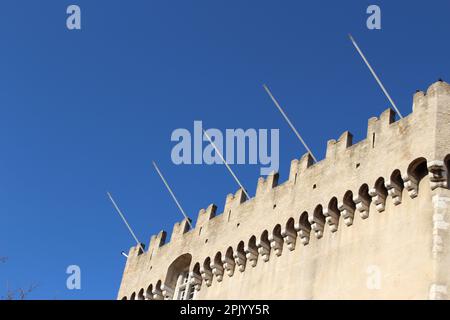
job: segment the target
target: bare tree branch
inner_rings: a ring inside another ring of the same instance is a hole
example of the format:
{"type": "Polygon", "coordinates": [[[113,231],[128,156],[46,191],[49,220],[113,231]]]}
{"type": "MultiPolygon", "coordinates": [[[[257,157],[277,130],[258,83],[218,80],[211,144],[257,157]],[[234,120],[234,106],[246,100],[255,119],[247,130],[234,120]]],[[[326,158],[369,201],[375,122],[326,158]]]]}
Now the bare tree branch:
{"type": "MultiPolygon", "coordinates": [[[[11,289],[9,286],[9,282],[7,282],[6,285],[6,292],[5,296],[0,296],[0,300],[25,300],[31,292],[33,292],[38,286],[37,284],[33,284],[28,287],[29,288],[23,289],[25,288],[20,288],[16,290],[11,289]]],[[[1,257],[0,255],[0,263],[4,263],[9,259],[6,257],[1,257]]]]}

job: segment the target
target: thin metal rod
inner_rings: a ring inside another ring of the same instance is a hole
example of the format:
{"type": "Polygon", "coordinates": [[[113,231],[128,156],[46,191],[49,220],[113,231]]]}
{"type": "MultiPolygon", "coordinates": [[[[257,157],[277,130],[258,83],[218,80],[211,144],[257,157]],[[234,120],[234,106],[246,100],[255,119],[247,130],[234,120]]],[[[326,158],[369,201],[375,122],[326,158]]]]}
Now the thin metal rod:
{"type": "Polygon", "coordinates": [[[386,96],[395,110],[401,119],[403,117],[393,100],[387,91],[379,78],[359,47],[355,40],[352,36],[353,35],[349,34],[349,37],[354,46],[362,58],[379,85],[386,96]]]}
{"type": "Polygon", "coordinates": [[[187,222],[192,230],[193,229],[192,225],[190,222],[190,221],[185,212],[181,206],[172,190],[155,162],[156,161],[153,161],[153,165],[158,174],[169,192],[176,204],[180,211],[183,215],[187,221],[187,222]]]}
{"type": "Polygon", "coordinates": [[[143,252],[145,252],[144,249],[131,228],[127,221],[125,217],[114,200],[112,196],[108,191],[107,194],[110,200],[118,213],[127,227],[129,231],[138,245],[142,251],[143,252]]]}
{"type": "Polygon", "coordinates": [[[219,156],[234,179],[243,191],[247,198],[248,199],[250,199],[251,198],[239,180],[230,167],[225,160],[223,156],[214,143],[206,132],[207,131],[203,130],[204,135],[205,135],[211,144],[214,148],[216,152],[219,156]]]}
{"type": "Polygon", "coordinates": [[[269,89],[267,85],[263,84],[263,87],[268,94],[271,99],[282,115],[287,122],[298,138],[303,145],[311,156],[313,158],[314,162],[317,162],[317,160],[310,149],[307,145],[294,126],[287,116],[283,109],[282,108],[269,89]]]}

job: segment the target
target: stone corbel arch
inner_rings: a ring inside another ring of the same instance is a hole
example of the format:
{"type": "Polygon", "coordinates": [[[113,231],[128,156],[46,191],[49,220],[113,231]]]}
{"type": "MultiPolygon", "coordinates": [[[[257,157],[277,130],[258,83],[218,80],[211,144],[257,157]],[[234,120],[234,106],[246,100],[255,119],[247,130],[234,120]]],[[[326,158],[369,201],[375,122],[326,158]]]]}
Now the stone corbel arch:
{"type": "Polygon", "coordinates": [[[385,186],[384,178],[380,176],[376,181],[373,188],[369,190],[369,194],[372,198],[372,200],[374,203],[378,212],[382,212],[385,210],[386,200],[388,193],[388,192],[385,186]]]}
{"type": "Polygon", "coordinates": [[[392,198],[394,205],[398,205],[401,204],[402,200],[402,192],[404,188],[404,184],[400,170],[396,169],[398,170],[394,170],[389,179],[385,181],[385,186],[388,192],[388,195],[392,198]]]}
{"type": "Polygon", "coordinates": [[[258,249],[256,243],[256,237],[254,236],[252,236],[249,241],[247,246],[246,246],[244,250],[245,250],[247,260],[253,268],[254,267],[255,267],[257,263],[258,259],[258,249]]]}
{"type": "Polygon", "coordinates": [[[274,228],[268,239],[270,242],[271,249],[273,250],[276,256],[281,256],[283,247],[283,239],[281,233],[281,225],[277,224],[274,228]]]}
{"type": "Polygon", "coordinates": [[[406,174],[403,175],[404,186],[408,193],[411,198],[414,198],[418,196],[419,187],[419,183],[424,177],[428,175],[427,160],[422,157],[413,161],[408,167],[406,174]]]}
{"type": "Polygon", "coordinates": [[[292,252],[295,248],[297,236],[297,233],[295,229],[295,222],[294,218],[290,218],[286,223],[285,227],[281,230],[281,234],[287,247],[292,252]]]}
{"type": "Polygon", "coordinates": [[[238,269],[241,273],[242,272],[245,270],[246,264],[246,259],[247,261],[246,255],[244,249],[245,245],[243,241],[240,241],[237,247],[236,253],[235,251],[234,253],[234,257],[235,263],[238,267],[238,269]]]}
{"type": "Polygon", "coordinates": [[[213,274],[216,278],[218,282],[221,282],[223,279],[224,269],[223,267],[222,256],[221,252],[217,252],[215,256],[213,261],[210,266],[213,274]]]}
{"type": "Polygon", "coordinates": [[[317,240],[323,237],[324,227],[325,221],[325,217],[323,214],[323,209],[322,205],[318,204],[314,210],[313,214],[310,218],[309,216],[309,221],[311,224],[311,228],[316,236],[317,240]]]}
{"type": "Polygon", "coordinates": [[[369,188],[367,184],[363,184],[359,189],[358,194],[352,198],[355,204],[356,209],[358,210],[362,219],[367,219],[369,216],[369,210],[372,199],[370,195],[369,194],[369,188]]]}
{"type": "Polygon", "coordinates": [[[338,202],[336,197],[333,197],[329,202],[328,206],[324,209],[323,214],[325,216],[325,220],[329,226],[331,231],[331,232],[335,233],[338,229],[340,214],[340,212],[338,208],[338,202]]]}
{"type": "Polygon", "coordinates": [[[354,218],[354,214],[356,207],[356,205],[353,199],[353,194],[350,190],[345,193],[342,202],[338,203],[338,208],[341,213],[342,218],[343,217],[345,225],[350,227],[353,223],[354,218]]]}
{"type": "Polygon", "coordinates": [[[196,263],[190,273],[190,278],[191,284],[197,292],[198,291],[201,289],[202,280],[203,280],[201,275],[200,268],[200,264],[198,263],[196,263]]]}
{"type": "Polygon", "coordinates": [[[271,250],[269,238],[269,234],[267,230],[264,230],[260,238],[257,242],[258,252],[264,262],[265,262],[269,261],[270,257],[270,252],[271,250]]]}
{"type": "Polygon", "coordinates": [[[211,267],[211,259],[208,257],[207,257],[204,262],[202,266],[200,268],[200,272],[203,280],[208,287],[211,286],[213,278],[213,275],[211,267]]]}
{"type": "Polygon", "coordinates": [[[225,271],[229,277],[233,276],[235,268],[235,264],[233,253],[233,248],[231,247],[229,247],[226,252],[225,256],[222,257],[222,261],[225,271]]]}
{"type": "Polygon", "coordinates": [[[137,298],[137,300],[145,300],[144,294],[144,290],[142,287],[138,293],[137,298]]]}
{"type": "Polygon", "coordinates": [[[308,215],[308,214],[305,210],[300,216],[298,223],[295,224],[295,229],[297,232],[302,244],[306,246],[309,242],[310,238],[311,226],[309,222],[308,215]]]}

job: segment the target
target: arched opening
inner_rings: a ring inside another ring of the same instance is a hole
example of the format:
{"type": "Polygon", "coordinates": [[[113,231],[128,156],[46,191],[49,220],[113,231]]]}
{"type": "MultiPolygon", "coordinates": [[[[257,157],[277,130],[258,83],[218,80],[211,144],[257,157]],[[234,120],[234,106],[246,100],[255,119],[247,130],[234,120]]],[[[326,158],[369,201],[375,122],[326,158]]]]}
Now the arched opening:
{"type": "Polygon", "coordinates": [[[408,174],[409,175],[413,177],[419,182],[426,176],[428,175],[427,160],[424,158],[419,158],[415,160],[409,165],[407,172],[408,174]]]}
{"type": "Polygon", "coordinates": [[[244,251],[245,245],[243,241],[242,241],[240,242],[239,243],[237,248],[237,252],[244,255],[245,257],[245,249],[244,251]]]}
{"type": "Polygon", "coordinates": [[[299,225],[310,231],[311,229],[310,222],[309,224],[308,214],[307,212],[303,212],[300,217],[299,221],[299,225]]]}
{"type": "Polygon", "coordinates": [[[325,217],[323,213],[323,209],[322,205],[318,204],[314,210],[312,220],[310,220],[311,224],[311,227],[315,234],[317,239],[319,239],[323,237],[324,225],[325,221],[325,217]]]}
{"type": "Polygon", "coordinates": [[[226,251],[224,257],[222,257],[223,267],[228,276],[230,276],[231,277],[234,273],[235,266],[234,253],[233,249],[230,245],[226,251]]]}
{"type": "Polygon", "coordinates": [[[349,190],[344,194],[344,196],[342,202],[339,207],[341,214],[346,225],[346,226],[350,226],[353,224],[354,218],[354,213],[356,208],[356,204],[353,199],[353,192],[349,190]]]}
{"type": "Polygon", "coordinates": [[[121,300],[127,300],[127,296],[124,296],[124,298],[123,296],[121,300]]]}
{"type": "Polygon", "coordinates": [[[189,273],[192,256],[187,253],[180,256],[172,262],[168,269],[165,281],[164,282],[164,289],[172,295],[173,299],[180,300],[188,300],[192,298],[193,291],[190,285],[190,280],[189,273]]]}
{"type": "Polygon", "coordinates": [[[214,264],[222,266],[222,256],[221,252],[217,252],[214,259],[214,264]]]}
{"type": "Polygon", "coordinates": [[[193,288],[194,289],[190,289],[189,294],[192,296],[188,298],[193,299],[195,295],[195,292],[200,290],[203,279],[202,279],[200,263],[196,262],[192,270],[189,274],[189,283],[193,288]]]}
{"type": "Polygon", "coordinates": [[[285,243],[290,251],[294,250],[296,245],[297,233],[295,229],[295,222],[294,218],[290,217],[286,223],[284,230],[282,230],[282,235],[285,243]]]}
{"type": "Polygon", "coordinates": [[[194,266],[193,271],[193,273],[199,276],[201,276],[200,269],[200,263],[197,262],[194,266]]]}
{"type": "Polygon", "coordinates": [[[385,182],[383,177],[381,177],[376,180],[373,189],[369,190],[369,193],[372,198],[376,208],[378,212],[382,212],[385,210],[386,200],[388,193],[387,188],[386,190],[385,182]]]}
{"type": "Polygon", "coordinates": [[[422,157],[415,160],[409,165],[406,173],[403,179],[405,188],[408,192],[410,197],[414,198],[418,196],[419,188],[419,183],[424,177],[428,175],[428,170],[427,163],[426,159],[422,157]]]}
{"type": "Polygon", "coordinates": [[[278,237],[281,238],[282,238],[281,231],[281,226],[282,225],[278,224],[274,227],[273,231],[273,235],[278,237]]]}
{"type": "Polygon", "coordinates": [[[259,254],[261,254],[263,261],[267,262],[269,260],[270,256],[270,247],[269,234],[267,230],[264,230],[261,235],[259,240],[257,244],[258,246],[258,250],[259,254]]]}
{"type": "Polygon", "coordinates": [[[240,241],[234,254],[234,259],[239,271],[242,272],[245,270],[246,266],[246,262],[247,260],[245,252],[245,245],[244,241],[240,241]]]}
{"type": "Polygon", "coordinates": [[[308,214],[305,210],[300,216],[299,221],[297,226],[296,224],[296,229],[303,245],[307,245],[309,243],[311,227],[309,220],[308,214]]]}
{"type": "Polygon", "coordinates": [[[336,197],[333,197],[329,202],[328,206],[328,210],[332,211],[333,212],[338,212],[338,201],[336,197]]]}
{"type": "Polygon", "coordinates": [[[404,186],[404,185],[400,170],[396,169],[391,175],[390,180],[396,184],[403,190],[404,186]]]}
{"type": "Polygon", "coordinates": [[[388,193],[391,197],[393,201],[394,205],[399,205],[402,201],[402,194],[404,187],[404,183],[401,174],[400,170],[396,169],[397,170],[394,170],[390,177],[391,178],[387,181],[386,181],[385,185],[388,191],[388,193]]]}
{"type": "Polygon", "coordinates": [[[324,214],[326,217],[326,221],[328,224],[332,232],[336,232],[338,228],[340,215],[340,211],[338,209],[338,201],[336,197],[333,197],[329,202],[324,214]]]}
{"type": "Polygon", "coordinates": [[[203,264],[203,268],[204,270],[208,270],[211,271],[210,264],[211,266],[211,261],[210,257],[207,257],[204,262],[203,264]]]}
{"type": "Polygon", "coordinates": [[[291,232],[295,232],[295,222],[294,218],[291,218],[287,221],[286,226],[286,231],[291,232]]]}
{"type": "Polygon", "coordinates": [[[202,267],[201,268],[202,279],[203,278],[207,286],[210,286],[212,283],[213,275],[211,265],[211,259],[212,258],[208,257],[204,260],[202,267]]]}
{"type": "Polygon", "coordinates": [[[268,244],[269,242],[268,238],[269,236],[268,231],[266,230],[264,230],[261,235],[260,240],[262,242],[264,242],[268,244]]]}
{"type": "Polygon", "coordinates": [[[248,247],[254,250],[257,250],[256,241],[256,237],[254,236],[252,236],[249,241],[248,243],[248,247]]]}
{"type": "Polygon", "coordinates": [[[386,188],[385,186],[385,182],[383,177],[379,177],[375,183],[375,184],[374,188],[382,194],[382,195],[387,196],[388,193],[386,188]]]}
{"type": "Polygon", "coordinates": [[[214,276],[215,275],[216,277],[218,282],[221,282],[223,278],[224,271],[222,259],[222,254],[221,252],[217,252],[215,256],[211,265],[211,268],[214,276]]]}
{"type": "Polygon", "coordinates": [[[147,287],[145,295],[147,301],[148,300],[153,300],[153,285],[151,284],[147,287]]]}
{"type": "Polygon", "coordinates": [[[274,228],[271,235],[269,237],[271,247],[276,256],[281,256],[283,248],[283,247],[282,229],[280,224],[277,224],[274,228]]]}
{"type": "Polygon", "coordinates": [[[145,300],[144,294],[144,290],[145,289],[141,288],[137,296],[137,300],[145,300]]]}
{"type": "Polygon", "coordinates": [[[226,259],[233,259],[233,248],[230,246],[227,250],[225,256],[226,259]]]}
{"type": "Polygon", "coordinates": [[[369,193],[369,188],[367,184],[364,184],[359,188],[358,195],[354,200],[356,208],[359,212],[362,219],[367,219],[369,216],[369,210],[372,199],[369,193]]]}
{"type": "Polygon", "coordinates": [[[130,297],[130,300],[136,300],[136,294],[137,293],[133,292],[130,297]]]}
{"type": "Polygon", "coordinates": [[[363,184],[360,188],[358,192],[358,196],[363,200],[365,200],[369,203],[371,202],[371,198],[369,194],[369,188],[367,184],[363,184]]]}
{"type": "Polygon", "coordinates": [[[247,247],[245,248],[247,260],[249,261],[252,267],[255,267],[257,263],[258,255],[258,250],[256,242],[256,238],[257,237],[253,236],[249,239],[247,247]]]}

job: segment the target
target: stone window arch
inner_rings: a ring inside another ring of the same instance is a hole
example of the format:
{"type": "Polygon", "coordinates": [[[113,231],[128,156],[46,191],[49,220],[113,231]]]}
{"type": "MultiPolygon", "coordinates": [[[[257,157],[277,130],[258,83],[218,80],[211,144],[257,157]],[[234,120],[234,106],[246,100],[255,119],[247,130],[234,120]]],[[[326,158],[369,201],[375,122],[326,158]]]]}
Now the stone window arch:
{"type": "Polygon", "coordinates": [[[282,235],[281,233],[282,229],[280,224],[277,224],[274,228],[271,235],[269,235],[269,239],[271,247],[271,248],[274,252],[276,256],[281,256],[283,248],[283,240],[282,235]]]}
{"type": "Polygon", "coordinates": [[[235,268],[235,264],[233,248],[230,245],[226,251],[225,255],[226,256],[222,257],[223,267],[228,276],[233,276],[235,268]]]}
{"type": "Polygon", "coordinates": [[[230,246],[227,250],[225,256],[226,258],[233,259],[233,248],[230,246]]]}
{"type": "Polygon", "coordinates": [[[187,253],[180,256],[172,262],[168,269],[164,283],[164,287],[163,289],[165,298],[167,299],[184,300],[188,300],[193,298],[192,294],[193,290],[190,284],[190,279],[189,274],[192,258],[191,254],[187,253]]]}

